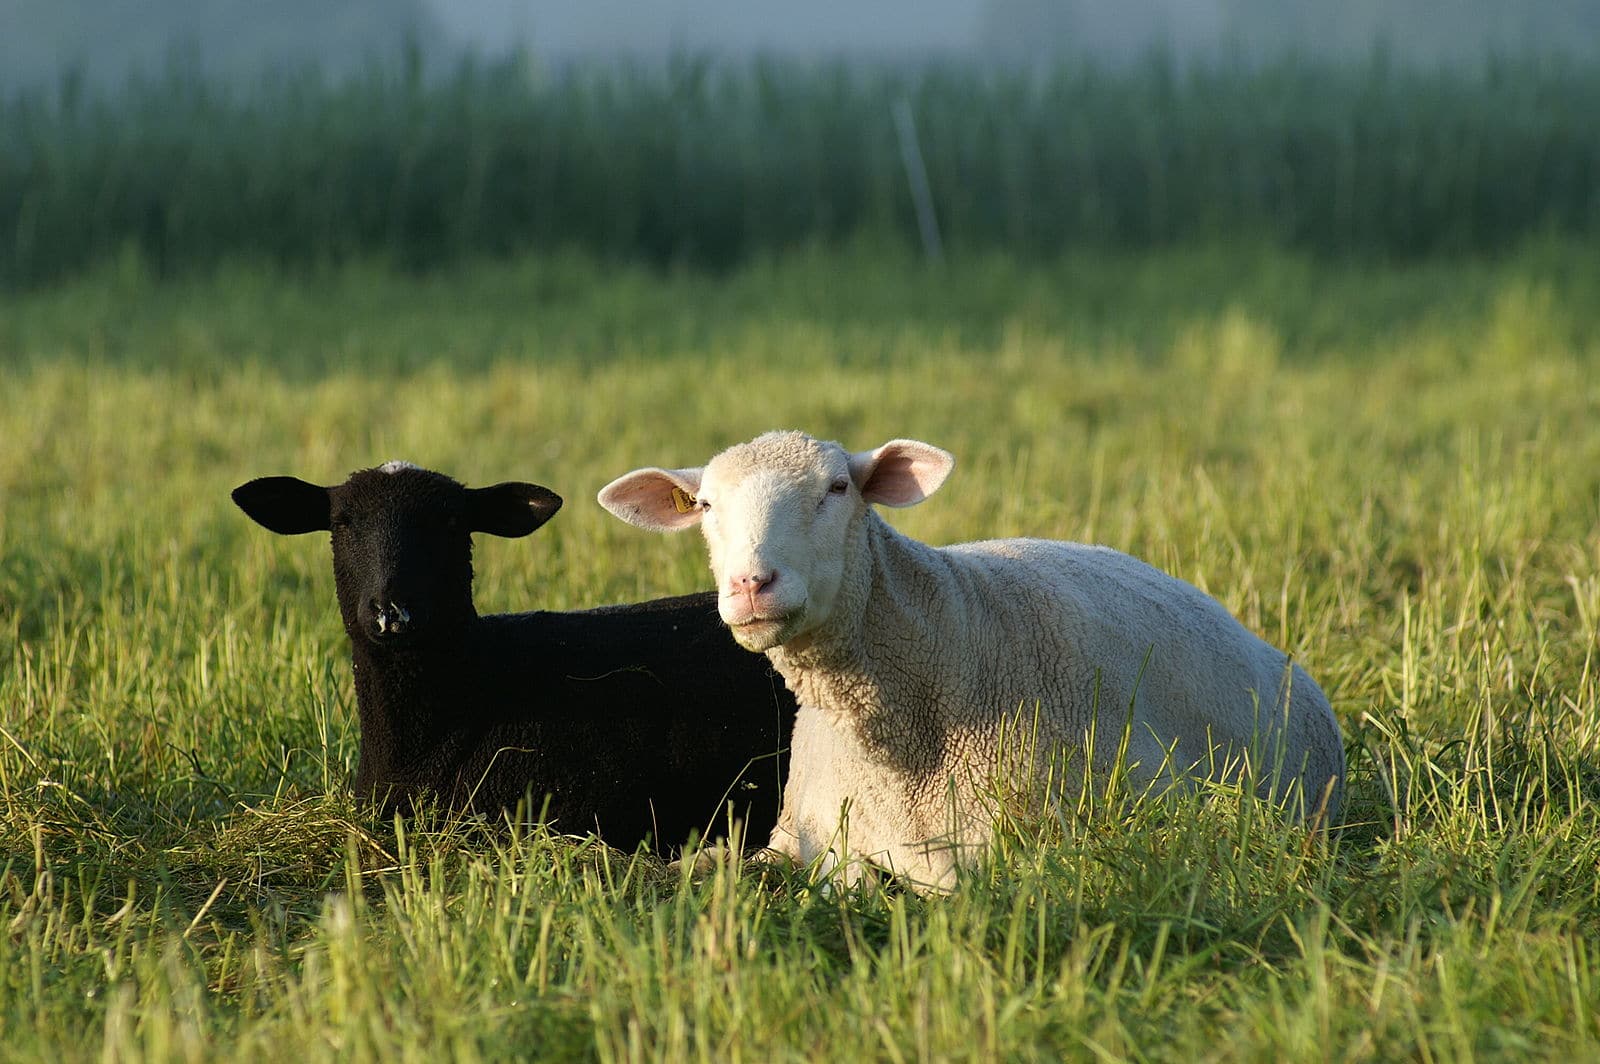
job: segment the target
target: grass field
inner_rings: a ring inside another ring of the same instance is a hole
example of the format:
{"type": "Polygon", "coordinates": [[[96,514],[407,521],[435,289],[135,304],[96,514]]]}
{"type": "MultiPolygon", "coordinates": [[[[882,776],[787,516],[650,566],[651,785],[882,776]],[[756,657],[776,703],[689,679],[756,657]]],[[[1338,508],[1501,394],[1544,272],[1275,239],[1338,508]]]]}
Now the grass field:
{"type": "Polygon", "coordinates": [[[1600,1046],[1600,269],[1591,244],[1543,243],[1497,260],[1344,266],[1244,248],[1075,257],[1032,266],[963,256],[936,272],[891,249],[865,247],[755,261],[722,278],[612,268],[575,256],[469,267],[419,280],[357,265],[294,282],[242,267],[208,278],[156,284],[134,258],[0,306],[0,1054],[13,1060],[946,1059],[1344,1060],[1595,1059],[1600,1046]],[[325,539],[271,537],[232,508],[227,491],[250,477],[283,472],[332,483],[354,468],[401,456],[478,483],[531,478],[565,495],[567,507],[531,540],[479,543],[479,608],[568,607],[683,592],[706,584],[699,541],[639,534],[592,503],[603,482],[642,463],[682,464],[771,426],[799,426],[857,447],[913,435],[954,451],[958,470],[938,496],[893,523],[932,542],[1015,534],[1098,540],[1132,552],[1206,588],[1320,679],[1345,727],[1352,768],[1351,827],[1327,846],[1236,794],[1127,809],[1088,800],[1049,823],[1008,827],[998,855],[949,898],[923,899],[880,886],[824,894],[804,878],[722,865],[700,878],[589,842],[459,823],[382,823],[343,795],[358,741],[325,539]]]}

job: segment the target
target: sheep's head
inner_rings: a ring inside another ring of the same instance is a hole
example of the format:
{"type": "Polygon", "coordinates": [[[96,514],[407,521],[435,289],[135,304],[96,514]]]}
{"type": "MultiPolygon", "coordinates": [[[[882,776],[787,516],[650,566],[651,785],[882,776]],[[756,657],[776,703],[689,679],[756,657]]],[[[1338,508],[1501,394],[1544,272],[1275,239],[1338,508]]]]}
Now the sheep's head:
{"type": "Polygon", "coordinates": [[[392,461],[380,467],[358,471],[340,486],[324,487],[286,476],[255,479],[235,489],[231,497],[248,516],[273,532],[286,535],[330,531],[339,603],[348,634],[382,645],[404,645],[424,637],[433,629],[474,617],[471,590],[471,533],[478,532],[514,537],[527,535],[545,523],[561,506],[561,498],[539,485],[510,482],[472,490],[445,475],[392,461]]]}
{"type": "Polygon", "coordinates": [[[643,528],[672,532],[699,523],[707,543],[722,617],[741,646],[760,652],[809,635],[827,622],[838,600],[852,531],[870,503],[901,507],[920,502],[938,488],[954,464],[950,454],[915,440],[893,440],[872,451],[850,453],[837,443],[819,441],[799,432],[773,432],[720,453],[704,467],[684,469],[642,468],[617,479],[600,491],[599,502],[617,517],[643,528]]]}

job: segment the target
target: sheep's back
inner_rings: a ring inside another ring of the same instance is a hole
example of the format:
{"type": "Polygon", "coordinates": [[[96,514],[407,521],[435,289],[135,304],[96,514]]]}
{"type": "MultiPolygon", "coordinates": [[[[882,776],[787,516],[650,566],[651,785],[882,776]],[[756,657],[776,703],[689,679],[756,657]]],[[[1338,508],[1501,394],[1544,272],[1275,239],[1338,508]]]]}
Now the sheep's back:
{"type": "Polygon", "coordinates": [[[1198,775],[1220,775],[1223,765],[1210,765],[1207,752],[1219,746],[1236,753],[1254,747],[1254,763],[1281,756],[1291,778],[1304,763],[1306,783],[1315,789],[1344,771],[1342,743],[1328,701],[1312,679],[1283,652],[1251,633],[1219,602],[1192,585],[1128,555],[1106,547],[1043,540],[1011,539],[961,545],[942,550],[957,572],[970,624],[998,665],[989,671],[1003,686],[992,696],[1026,706],[1031,687],[1042,711],[1041,730],[1053,730],[1058,741],[1079,746],[1092,726],[1099,761],[1114,753],[1131,705],[1130,756],[1154,776],[1172,743],[1171,765],[1185,773],[1198,762],[1198,775]]]}

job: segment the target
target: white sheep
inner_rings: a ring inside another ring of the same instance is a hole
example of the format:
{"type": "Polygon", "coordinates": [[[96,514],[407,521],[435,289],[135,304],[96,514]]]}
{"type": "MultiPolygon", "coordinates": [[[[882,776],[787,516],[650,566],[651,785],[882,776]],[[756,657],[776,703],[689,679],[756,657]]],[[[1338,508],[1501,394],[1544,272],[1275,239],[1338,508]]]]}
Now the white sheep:
{"type": "Polygon", "coordinates": [[[799,701],[789,778],[770,848],[802,862],[843,863],[852,880],[862,859],[903,875],[919,890],[946,890],[993,836],[992,784],[1022,771],[1040,778],[1063,752],[1085,751],[1097,771],[1123,760],[1131,781],[1146,787],[1197,777],[1249,777],[1259,792],[1276,796],[1323,825],[1338,821],[1346,766],[1340,730],[1324,695],[1303,669],[1244,628],[1224,607],[1191,585],[1107,547],[1034,539],[997,540],[935,548],[895,532],[870,505],[913,506],[938,488],[954,465],[950,454],[922,442],[898,439],[859,454],[797,432],[774,432],[724,451],[700,469],[638,469],[605,486],[598,499],[612,514],[643,528],[666,531],[702,524],[719,593],[719,612],[741,646],[766,653],[799,701]],[[1019,723],[1033,742],[1018,741],[1019,723]]]}

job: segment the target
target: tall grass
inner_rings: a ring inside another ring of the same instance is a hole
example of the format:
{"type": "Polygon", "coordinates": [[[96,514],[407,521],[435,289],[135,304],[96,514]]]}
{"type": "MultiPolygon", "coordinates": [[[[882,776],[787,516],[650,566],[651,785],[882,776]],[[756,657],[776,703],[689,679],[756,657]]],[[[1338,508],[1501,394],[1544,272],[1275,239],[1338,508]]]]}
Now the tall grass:
{"type": "Polygon", "coordinates": [[[864,255],[772,259],[716,282],[566,261],[418,280],[361,268],[293,284],[251,270],[172,286],[115,270],[9,302],[0,333],[0,1024],[8,1060],[852,1059],[1588,1059],[1600,1049],[1600,450],[1593,261],[1585,246],[1551,245],[1506,262],[1358,269],[1235,250],[1079,261],[1041,272],[956,257],[941,272],[864,255]],[[949,446],[960,464],[944,490],[895,524],[934,543],[1004,534],[1110,542],[1203,586],[1317,676],[1345,727],[1352,768],[1349,828],[1326,846],[1239,793],[1173,806],[1086,802],[1059,818],[1010,825],[994,857],[949,898],[920,899],[883,884],[825,893],[803,875],[716,864],[701,876],[578,840],[438,818],[397,827],[344,798],[358,739],[325,542],[267,535],[231,508],[227,491],[252,475],[287,472],[328,482],[363,464],[404,456],[479,483],[519,476],[552,485],[569,505],[531,540],[478,544],[478,599],[484,610],[579,606],[703,587],[702,547],[629,529],[586,500],[620,469],[690,460],[776,424],[804,426],[861,447],[903,433],[949,446]]]}
{"type": "Polygon", "coordinates": [[[678,59],[661,66],[540,69],[521,61],[464,67],[445,80],[426,80],[414,64],[333,83],[309,74],[238,92],[175,72],[102,98],[68,78],[56,92],[13,98],[0,106],[0,285],[31,285],[131,250],[165,274],[244,257],[301,268],[374,255],[413,269],[464,258],[576,247],[608,259],[724,266],[800,244],[870,234],[911,241],[917,231],[890,112],[899,99],[911,101],[942,233],[955,250],[1000,248],[1048,257],[1081,246],[1136,248],[1241,234],[1317,253],[1412,256],[1433,252],[1498,249],[1541,229],[1593,235],[1600,216],[1600,67],[1528,60],[1432,72],[1390,65],[1379,56],[1366,63],[1287,62],[1248,68],[1176,68],[1161,59],[1110,71],[1072,64],[1030,74],[950,64],[894,67],[678,59]]]}

